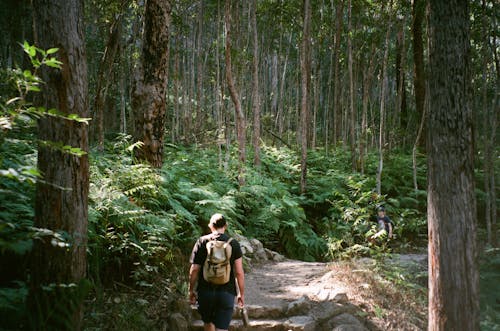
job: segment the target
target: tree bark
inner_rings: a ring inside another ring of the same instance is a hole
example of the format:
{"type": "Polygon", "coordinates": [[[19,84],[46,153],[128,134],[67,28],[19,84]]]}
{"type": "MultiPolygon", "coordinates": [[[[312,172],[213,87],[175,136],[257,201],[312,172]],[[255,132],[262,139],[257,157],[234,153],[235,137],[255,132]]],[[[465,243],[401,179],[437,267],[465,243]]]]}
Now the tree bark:
{"type": "MultiPolygon", "coordinates": [[[[416,111],[420,119],[420,123],[423,123],[425,133],[425,120],[424,107],[426,91],[425,86],[426,77],[425,79],[424,57],[423,36],[422,25],[424,17],[424,12],[426,1],[424,0],[413,0],[412,14],[413,18],[412,25],[412,33],[413,37],[412,41],[413,45],[414,75],[414,87],[416,111]]],[[[420,146],[425,147],[426,144],[425,139],[425,135],[422,135],[423,140],[420,141],[420,146]]]]}
{"type": "Polygon", "coordinates": [[[334,108],[333,117],[334,125],[333,142],[334,146],[336,145],[338,140],[341,135],[342,127],[342,120],[341,97],[340,74],[340,47],[342,30],[343,14],[343,0],[338,0],[336,8],[336,19],[335,24],[336,28],[335,32],[334,51],[334,57],[335,61],[334,68],[334,108]]]}
{"type": "Polygon", "coordinates": [[[242,109],[238,92],[236,88],[232,73],[231,54],[231,0],[225,0],[225,33],[226,37],[225,50],[226,74],[226,78],[231,98],[235,108],[236,126],[236,130],[238,143],[239,159],[239,174],[238,179],[240,187],[245,184],[245,173],[246,151],[246,122],[245,115],[242,109]]]}
{"type": "Polygon", "coordinates": [[[300,114],[301,128],[301,176],[300,185],[301,193],[305,193],[307,184],[306,175],[307,177],[307,163],[308,131],[309,103],[310,81],[311,53],[310,49],[311,11],[310,0],[304,0],[303,4],[304,8],[303,31],[303,35],[301,49],[301,60],[300,64],[301,70],[301,110],[300,114]]]}
{"type": "Polygon", "coordinates": [[[399,21],[399,30],[397,34],[396,50],[396,75],[397,97],[397,103],[395,109],[395,115],[392,122],[392,129],[395,134],[394,137],[401,136],[401,142],[394,141],[395,144],[401,144],[405,145],[406,140],[404,134],[399,134],[399,132],[406,132],[407,126],[407,108],[405,75],[406,65],[406,55],[405,32],[406,21],[404,18],[399,21]]]}
{"type": "Polygon", "coordinates": [[[348,17],[347,40],[348,62],[349,84],[349,137],[349,143],[351,155],[351,167],[352,171],[356,171],[356,164],[357,156],[356,158],[355,137],[355,131],[356,121],[354,101],[354,86],[353,67],[352,44],[351,32],[352,26],[352,7],[351,0],[348,0],[348,17]]]}
{"type": "Polygon", "coordinates": [[[385,114],[386,116],[385,105],[386,92],[388,81],[387,72],[389,41],[391,26],[390,22],[386,33],[385,42],[384,53],[382,73],[382,85],[380,97],[380,102],[379,137],[379,144],[378,148],[379,154],[379,161],[376,176],[376,191],[379,195],[381,194],[382,176],[384,155],[385,141],[385,114]]]}
{"type": "Polygon", "coordinates": [[[253,51],[252,76],[252,81],[253,117],[253,134],[254,156],[254,166],[260,166],[261,162],[260,157],[260,129],[261,125],[260,120],[260,105],[259,82],[259,52],[258,37],[256,13],[257,7],[257,1],[253,0],[251,7],[251,16],[253,36],[253,51]]]}
{"type": "MultiPolygon", "coordinates": [[[[88,206],[89,167],[87,154],[77,155],[62,151],[56,144],[80,148],[84,152],[88,151],[88,126],[84,123],[55,116],[44,116],[38,122],[39,141],[43,142],[38,149],[38,167],[44,178],[36,183],[34,227],[65,233],[68,237],[67,244],[56,245],[51,242],[52,236],[45,236],[34,242],[30,291],[28,303],[33,330],[80,330],[83,313],[82,306],[84,293],[81,286],[73,288],[64,285],[80,284],[86,274],[86,257],[88,206]],[[46,289],[51,286],[52,292],[46,289]]],[[[63,115],[75,114],[83,118],[88,117],[87,67],[85,50],[83,16],[83,0],[33,0],[33,8],[37,46],[43,49],[58,47],[57,58],[63,63],[61,70],[46,68],[41,71],[41,78],[45,83],[40,105],[47,109],[55,108],[63,115]]]]}
{"type": "Polygon", "coordinates": [[[99,66],[99,70],[97,79],[96,96],[94,102],[94,111],[96,122],[94,125],[97,130],[97,134],[98,150],[102,152],[104,149],[104,111],[108,89],[111,79],[110,79],[116,54],[119,48],[123,13],[120,13],[111,26],[108,40],[99,66]]]}
{"type": "Polygon", "coordinates": [[[371,83],[373,75],[374,69],[375,46],[373,43],[371,50],[372,57],[370,57],[369,64],[368,68],[365,69],[363,73],[363,87],[362,108],[361,131],[361,136],[359,140],[359,150],[360,170],[361,174],[364,174],[365,166],[364,158],[367,141],[367,129],[368,125],[367,123],[369,99],[371,87],[371,83]]]}
{"type": "Polygon", "coordinates": [[[478,275],[476,233],[476,204],[474,190],[474,174],[473,121],[472,110],[469,104],[471,96],[469,40],[469,12],[468,1],[460,0],[441,1],[430,0],[430,75],[429,79],[430,107],[428,127],[428,200],[429,244],[429,313],[428,330],[479,330],[479,310],[478,275]]]}
{"type": "Polygon", "coordinates": [[[202,104],[203,98],[203,77],[204,79],[203,60],[204,54],[202,53],[203,43],[202,34],[203,36],[204,1],[202,0],[198,2],[199,9],[198,12],[198,24],[196,46],[196,76],[193,76],[193,79],[195,79],[197,84],[196,89],[196,117],[195,134],[201,137],[202,142],[203,141],[205,117],[202,104]]]}
{"type": "Polygon", "coordinates": [[[145,161],[158,168],[163,165],[163,142],[165,126],[167,81],[169,50],[169,35],[171,6],[169,1],[161,0],[147,0],[146,3],[143,46],[140,67],[137,74],[133,94],[132,105],[135,113],[136,127],[134,136],[137,141],[143,141],[143,147],[136,149],[135,155],[138,160],[145,161]]]}

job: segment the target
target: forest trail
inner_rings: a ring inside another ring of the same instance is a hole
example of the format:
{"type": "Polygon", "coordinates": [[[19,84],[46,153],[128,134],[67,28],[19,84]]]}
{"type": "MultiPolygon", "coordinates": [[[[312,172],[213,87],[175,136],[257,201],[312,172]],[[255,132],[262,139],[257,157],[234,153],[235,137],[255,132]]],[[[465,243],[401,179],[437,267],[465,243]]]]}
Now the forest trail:
{"type": "MultiPolygon", "coordinates": [[[[230,330],[253,330],[300,331],[307,330],[311,331],[334,330],[339,331],[346,330],[355,331],[378,330],[400,330],[403,325],[397,321],[390,321],[395,317],[388,314],[386,318],[373,314],[372,304],[366,297],[367,292],[371,291],[372,284],[360,281],[357,275],[364,274],[368,275],[373,274],[373,268],[375,260],[363,258],[353,263],[348,262],[330,263],[313,263],[293,260],[273,261],[264,261],[253,267],[251,271],[246,274],[246,306],[250,321],[250,327],[244,327],[238,313],[236,311],[230,330]]],[[[426,255],[408,254],[410,255],[396,255],[390,260],[404,267],[411,267],[418,263],[422,268],[426,260],[426,255]]],[[[422,323],[405,323],[404,330],[420,330],[422,323]]],[[[202,330],[202,322],[198,320],[192,324],[192,330],[202,330]]]]}

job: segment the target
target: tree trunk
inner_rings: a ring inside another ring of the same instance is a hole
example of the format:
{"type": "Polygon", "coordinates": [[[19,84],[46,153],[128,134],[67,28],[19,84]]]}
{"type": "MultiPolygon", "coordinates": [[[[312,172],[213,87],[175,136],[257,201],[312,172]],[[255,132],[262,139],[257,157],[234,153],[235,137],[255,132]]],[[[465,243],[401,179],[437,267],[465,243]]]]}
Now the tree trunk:
{"type": "Polygon", "coordinates": [[[430,107],[428,127],[428,200],[429,244],[429,313],[428,330],[479,330],[479,299],[476,233],[476,206],[474,188],[473,116],[469,101],[471,97],[469,38],[469,14],[468,1],[460,0],[441,1],[430,0],[430,75],[429,79],[430,107]]]}
{"type": "Polygon", "coordinates": [[[333,141],[334,147],[337,143],[338,139],[341,135],[342,121],[341,97],[340,74],[340,49],[342,29],[343,13],[343,0],[338,0],[336,8],[336,20],[335,24],[336,28],[334,46],[334,57],[335,61],[334,68],[334,103],[333,122],[334,120],[333,129],[334,127],[333,141]]]}
{"type": "Polygon", "coordinates": [[[136,124],[135,139],[143,142],[143,147],[136,149],[135,155],[138,160],[146,161],[155,167],[161,167],[163,163],[163,142],[165,126],[167,80],[168,68],[170,15],[171,9],[170,2],[163,0],[147,0],[145,14],[144,37],[141,62],[136,79],[133,95],[132,103],[135,115],[136,124]]]}
{"type": "Polygon", "coordinates": [[[395,115],[392,122],[392,130],[396,139],[400,136],[401,140],[400,142],[394,141],[395,144],[400,144],[405,145],[406,137],[399,132],[405,132],[407,128],[407,120],[405,75],[406,57],[405,30],[406,22],[404,18],[399,21],[399,30],[397,34],[396,50],[396,75],[397,97],[397,103],[395,109],[395,115]]]}
{"type": "Polygon", "coordinates": [[[278,110],[278,59],[278,55],[276,50],[275,50],[272,55],[272,65],[271,72],[272,70],[271,81],[271,114],[277,114],[278,110]]]}
{"type": "Polygon", "coordinates": [[[384,53],[382,73],[382,85],[380,97],[380,107],[379,140],[379,160],[376,177],[376,191],[380,196],[381,192],[382,177],[385,141],[385,104],[386,92],[388,81],[387,72],[389,41],[391,26],[390,22],[386,33],[385,42],[384,53]]]}
{"type": "Polygon", "coordinates": [[[245,115],[242,109],[238,92],[235,85],[232,72],[231,55],[231,0],[225,0],[225,32],[226,36],[225,51],[226,73],[226,78],[231,98],[235,108],[236,128],[239,156],[239,174],[238,178],[239,184],[242,187],[245,183],[245,173],[246,151],[246,124],[245,115]]]}
{"type": "Polygon", "coordinates": [[[204,75],[203,64],[203,59],[204,55],[202,52],[203,39],[202,38],[203,32],[204,2],[203,0],[198,2],[199,9],[198,12],[198,24],[196,46],[196,74],[193,78],[193,80],[196,80],[196,115],[195,135],[200,137],[203,142],[204,129],[205,117],[203,110],[202,102],[203,98],[203,79],[204,75]]]}
{"type": "MultiPolygon", "coordinates": [[[[34,241],[30,291],[28,302],[33,330],[77,330],[81,329],[82,304],[85,293],[81,285],[74,288],[65,285],[74,284],[80,285],[86,274],[86,257],[88,206],[89,167],[87,154],[78,155],[63,151],[58,145],[77,147],[84,151],[88,151],[88,124],[55,116],[45,116],[40,119],[38,125],[39,139],[42,143],[38,149],[38,167],[44,178],[36,183],[34,227],[57,232],[64,232],[68,237],[66,244],[53,244],[51,239],[58,241],[53,236],[46,236],[34,241]]],[[[62,63],[62,69],[44,68],[41,72],[41,78],[45,82],[41,103],[46,109],[55,108],[64,115],[75,114],[83,118],[88,117],[87,67],[85,50],[83,16],[83,0],[33,0],[33,8],[37,46],[43,49],[58,47],[57,57],[62,63]]]]}
{"type": "Polygon", "coordinates": [[[301,130],[301,176],[300,185],[301,193],[305,193],[306,189],[307,163],[308,131],[309,103],[310,81],[311,53],[310,49],[311,11],[310,0],[304,0],[304,10],[303,31],[303,35],[301,49],[301,60],[300,64],[301,70],[301,110],[300,114],[301,130]]]}
{"type": "MultiPolygon", "coordinates": [[[[412,10],[413,20],[412,24],[413,44],[414,75],[414,87],[416,111],[420,119],[420,123],[423,123],[425,133],[425,120],[424,107],[426,91],[425,88],[425,79],[424,57],[423,36],[422,25],[424,17],[424,12],[426,1],[424,0],[413,0],[413,6],[412,10]]],[[[425,135],[423,135],[420,146],[425,147],[425,135]]]]}
{"type": "Polygon", "coordinates": [[[354,101],[354,84],[353,69],[352,46],[351,30],[352,28],[352,7],[351,0],[348,0],[348,20],[347,37],[348,61],[349,83],[349,112],[350,116],[349,125],[349,140],[351,156],[351,168],[353,172],[356,171],[356,164],[357,156],[356,158],[355,137],[355,131],[356,121],[354,101]]]}
{"type": "Polygon", "coordinates": [[[97,132],[98,150],[102,152],[104,149],[104,111],[109,83],[110,85],[114,60],[119,48],[122,22],[123,15],[120,13],[110,27],[110,33],[99,67],[97,78],[96,96],[94,102],[94,111],[96,122],[94,126],[97,132]]]}
{"type": "Polygon", "coordinates": [[[374,62],[375,52],[375,45],[373,44],[371,49],[372,49],[368,68],[365,69],[363,73],[363,87],[362,108],[361,131],[361,137],[359,141],[359,150],[360,170],[361,174],[364,174],[365,167],[364,162],[364,158],[365,150],[367,143],[367,118],[368,114],[369,98],[374,68],[373,68],[375,61],[374,62]]]}
{"type": "MultiPolygon", "coordinates": [[[[483,160],[484,178],[485,202],[485,221],[487,229],[487,240],[490,245],[494,247],[497,245],[496,240],[496,191],[494,161],[496,158],[494,154],[496,153],[495,145],[497,126],[497,115],[498,111],[494,111],[497,104],[498,92],[498,83],[496,89],[491,107],[488,103],[488,83],[494,79],[488,77],[488,64],[491,60],[489,50],[497,51],[490,46],[490,37],[491,33],[488,27],[486,9],[487,5],[485,0],[482,0],[482,12],[483,10],[482,27],[484,39],[482,43],[491,47],[483,47],[482,58],[483,56],[483,91],[482,100],[483,128],[484,162],[483,160]]],[[[497,84],[498,82],[498,72],[497,74],[497,84]]]]}
{"type": "Polygon", "coordinates": [[[126,95],[125,74],[123,69],[120,75],[120,133],[125,134],[127,133],[127,128],[126,109],[126,95]]]}
{"type": "Polygon", "coordinates": [[[254,165],[259,167],[261,162],[260,157],[260,106],[259,81],[259,51],[258,42],[257,19],[256,20],[257,1],[253,0],[251,11],[251,16],[253,35],[253,53],[252,80],[253,82],[252,87],[253,109],[253,134],[254,156],[254,165]]]}

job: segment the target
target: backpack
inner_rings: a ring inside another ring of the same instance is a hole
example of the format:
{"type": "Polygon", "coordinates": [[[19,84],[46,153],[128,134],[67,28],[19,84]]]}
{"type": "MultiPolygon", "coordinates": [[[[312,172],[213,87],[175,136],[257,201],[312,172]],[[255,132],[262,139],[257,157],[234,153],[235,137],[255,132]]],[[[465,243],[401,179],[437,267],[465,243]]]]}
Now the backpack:
{"type": "Polygon", "coordinates": [[[203,268],[203,275],[206,282],[216,285],[222,285],[228,283],[230,278],[231,266],[230,260],[232,252],[232,247],[231,245],[232,237],[227,242],[213,239],[206,243],[207,255],[203,268]]]}

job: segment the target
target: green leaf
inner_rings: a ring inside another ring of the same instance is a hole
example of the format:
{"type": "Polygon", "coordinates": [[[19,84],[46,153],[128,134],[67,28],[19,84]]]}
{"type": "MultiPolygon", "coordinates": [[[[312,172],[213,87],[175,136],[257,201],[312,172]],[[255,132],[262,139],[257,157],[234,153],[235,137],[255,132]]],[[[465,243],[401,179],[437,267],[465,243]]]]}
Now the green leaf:
{"type": "Polygon", "coordinates": [[[62,64],[63,63],[59,61],[55,58],[50,58],[44,61],[44,62],[47,66],[60,69],[62,64]]]}
{"type": "Polygon", "coordinates": [[[47,50],[46,53],[48,55],[56,53],[59,49],[57,48],[51,48],[47,50]]]}

